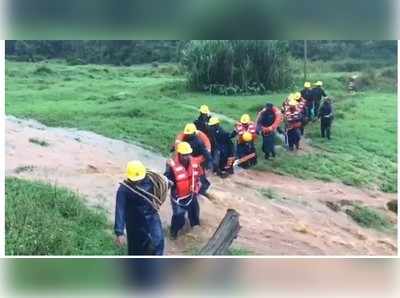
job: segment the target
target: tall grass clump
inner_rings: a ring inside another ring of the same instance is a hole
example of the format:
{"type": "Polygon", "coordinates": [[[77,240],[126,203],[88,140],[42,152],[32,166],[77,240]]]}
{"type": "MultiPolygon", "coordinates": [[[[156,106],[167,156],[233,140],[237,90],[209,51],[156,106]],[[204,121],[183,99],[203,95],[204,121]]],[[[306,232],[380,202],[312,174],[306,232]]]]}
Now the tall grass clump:
{"type": "Polygon", "coordinates": [[[181,62],[187,72],[189,87],[195,90],[206,90],[218,94],[229,94],[244,93],[261,94],[265,92],[287,88],[292,84],[292,74],[289,62],[289,58],[288,43],[283,41],[246,41],[242,40],[220,41],[193,41],[189,42],[182,51],[182,55],[181,62]]]}
{"type": "Polygon", "coordinates": [[[363,206],[355,205],[353,209],[348,209],[346,213],[355,221],[360,225],[367,228],[373,228],[379,230],[385,229],[389,229],[393,227],[388,218],[382,213],[374,209],[367,207],[363,206]]]}

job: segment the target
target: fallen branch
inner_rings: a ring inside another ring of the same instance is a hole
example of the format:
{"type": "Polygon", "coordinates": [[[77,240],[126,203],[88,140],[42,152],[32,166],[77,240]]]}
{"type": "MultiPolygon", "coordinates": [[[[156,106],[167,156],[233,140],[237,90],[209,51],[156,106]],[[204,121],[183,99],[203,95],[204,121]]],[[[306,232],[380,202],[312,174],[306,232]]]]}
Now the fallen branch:
{"type": "Polygon", "coordinates": [[[213,235],[209,240],[207,244],[200,250],[200,255],[226,255],[230,246],[235,238],[236,238],[240,229],[239,218],[239,214],[236,210],[232,209],[228,209],[226,214],[213,235]]]}

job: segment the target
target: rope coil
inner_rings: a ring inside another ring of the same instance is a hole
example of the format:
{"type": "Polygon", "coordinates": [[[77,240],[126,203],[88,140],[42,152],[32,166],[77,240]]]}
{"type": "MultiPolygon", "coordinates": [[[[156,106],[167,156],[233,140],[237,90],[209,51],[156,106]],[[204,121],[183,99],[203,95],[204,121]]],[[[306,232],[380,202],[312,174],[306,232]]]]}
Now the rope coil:
{"type": "Polygon", "coordinates": [[[153,184],[153,190],[154,194],[148,192],[138,187],[134,188],[123,182],[119,183],[127,187],[131,191],[145,200],[158,212],[161,206],[167,198],[168,194],[168,183],[164,176],[155,172],[148,170],[147,172],[147,176],[153,184]]]}

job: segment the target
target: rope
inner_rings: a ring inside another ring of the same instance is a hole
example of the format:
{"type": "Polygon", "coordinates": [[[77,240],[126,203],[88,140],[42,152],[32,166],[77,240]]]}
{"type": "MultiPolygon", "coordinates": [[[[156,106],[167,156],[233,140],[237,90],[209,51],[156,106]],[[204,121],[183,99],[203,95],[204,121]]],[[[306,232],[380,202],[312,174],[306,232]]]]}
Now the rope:
{"type": "Polygon", "coordinates": [[[164,203],[168,196],[168,183],[164,176],[162,175],[148,170],[147,173],[150,180],[152,181],[154,190],[154,196],[156,197],[156,201],[158,202],[159,207],[164,203]]]}
{"type": "Polygon", "coordinates": [[[153,184],[153,190],[154,194],[148,192],[138,187],[134,188],[123,182],[119,183],[127,187],[131,191],[145,200],[158,212],[161,206],[165,201],[168,195],[168,184],[166,180],[163,175],[147,170],[147,176],[153,184]]]}

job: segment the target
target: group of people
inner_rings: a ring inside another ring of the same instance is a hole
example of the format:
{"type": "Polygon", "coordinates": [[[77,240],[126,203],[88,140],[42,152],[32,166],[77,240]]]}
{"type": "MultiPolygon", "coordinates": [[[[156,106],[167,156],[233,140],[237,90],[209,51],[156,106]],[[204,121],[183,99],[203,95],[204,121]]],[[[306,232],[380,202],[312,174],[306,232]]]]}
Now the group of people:
{"type": "Polygon", "coordinates": [[[333,109],[331,99],[326,94],[322,87],[323,83],[319,81],[314,84],[314,88],[312,88],[310,82],[304,82],[304,89],[299,92],[291,93],[283,102],[281,110],[284,116],[285,121],[284,130],[278,127],[278,131],[285,135],[285,144],[290,151],[297,150],[299,149],[301,137],[304,135],[304,128],[309,122],[313,122],[320,118],[321,124],[320,129],[322,138],[331,139],[331,126],[333,119],[333,109]]]}
{"type": "Polygon", "coordinates": [[[219,176],[224,178],[234,173],[234,166],[236,165],[244,168],[248,168],[257,164],[257,156],[255,143],[259,135],[263,141],[262,149],[266,159],[275,157],[275,133],[282,121],[282,116],[280,110],[271,103],[267,103],[263,109],[258,113],[254,122],[249,114],[243,114],[233,127],[232,131],[226,131],[220,124],[220,118],[211,115],[209,108],[205,104],[200,107],[200,115],[194,122],[198,134],[205,135],[210,142],[210,158],[213,166],[212,170],[219,176]]]}
{"type": "Polygon", "coordinates": [[[208,106],[202,105],[199,110],[199,117],[192,123],[186,123],[182,133],[178,134],[171,149],[172,155],[166,164],[166,168],[161,180],[168,186],[163,189],[153,178],[148,176],[148,171],[140,161],[132,161],[127,164],[126,178],[120,185],[116,196],[115,228],[116,240],[119,245],[123,245],[126,241],[124,233],[126,227],[129,255],[162,255],[164,250],[164,234],[157,206],[154,202],[162,203],[160,197],[169,191],[171,200],[172,214],[170,229],[170,239],[175,240],[178,236],[179,232],[185,224],[186,213],[191,227],[200,226],[200,218],[199,195],[208,196],[208,190],[210,183],[207,177],[212,172],[223,178],[233,174],[235,166],[247,168],[257,164],[257,155],[255,143],[258,137],[262,138],[262,149],[265,159],[276,157],[275,146],[276,132],[285,135],[285,144],[289,150],[299,149],[300,140],[307,122],[317,119],[321,119],[321,136],[330,139],[330,127],[333,116],[333,110],[329,99],[322,88],[322,82],[318,81],[313,89],[308,81],[304,84],[304,88],[301,92],[291,93],[284,101],[281,108],[276,107],[271,103],[267,103],[257,115],[253,122],[249,114],[243,114],[234,126],[233,130],[228,132],[220,124],[220,119],[212,114],[208,106]],[[162,188],[164,193],[159,194],[162,188]]]}
{"type": "Polygon", "coordinates": [[[330,139],[330,131],[331,125],[333,118],[333,111],[331,99],[328,97],[323,88],[323,81],[317,81],[312,89],[310,82],[304,82],[304,88],[300,94],[304,99],[306,103],[306,111],[305,115],[306,121],[312,120],[313,121],[320,119],[321,121],[321,137],[325,138],[330,139]]]}

